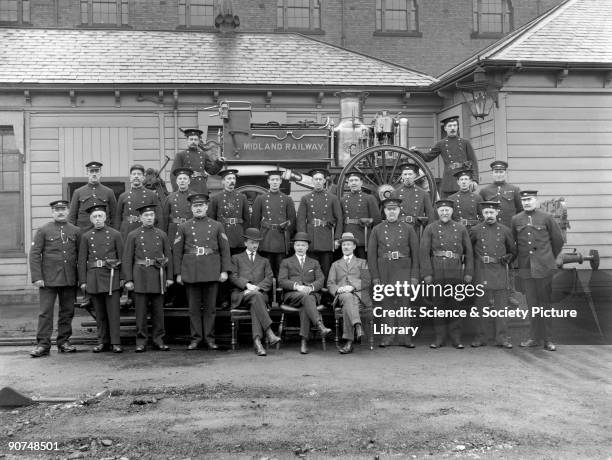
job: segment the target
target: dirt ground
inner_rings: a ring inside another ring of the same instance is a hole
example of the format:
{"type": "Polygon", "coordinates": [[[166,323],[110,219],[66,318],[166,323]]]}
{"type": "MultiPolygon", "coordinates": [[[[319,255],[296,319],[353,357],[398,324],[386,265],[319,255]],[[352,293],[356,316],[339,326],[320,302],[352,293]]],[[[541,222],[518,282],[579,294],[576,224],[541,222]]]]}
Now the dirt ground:
{"type": "Polygon", "coordinates": [[[432,350],[419,341],[416,350],[400,348],[367,350],[363,344],[354,355],[341,356],[330,346],[326,353],[314,345],[311,355],[300,356],[295,343],[290,343],[260,359],[249,350],[188,352],[177,346],[170,352],[133,353],[133,347],[123,355],[93,354],[82,344],[77,354],[28,359],[29,347],[0,347],[0,387],[10,386],[29,396],[66,396],[82,399],[107,390],[101,397],[82,404],[44,404],[0,411],[0,458],[190,459],[337,458],[357,459],[418,458],[505,458],[518,459],[551,458],[612,458],[612,345],[561,345],[556,353],[537,349],[504,350],[492,347],[458,350],[451,348],[432,350]],[[58,452],[10,451],[8,443],[19,441],[57,441],[58,452]]]}

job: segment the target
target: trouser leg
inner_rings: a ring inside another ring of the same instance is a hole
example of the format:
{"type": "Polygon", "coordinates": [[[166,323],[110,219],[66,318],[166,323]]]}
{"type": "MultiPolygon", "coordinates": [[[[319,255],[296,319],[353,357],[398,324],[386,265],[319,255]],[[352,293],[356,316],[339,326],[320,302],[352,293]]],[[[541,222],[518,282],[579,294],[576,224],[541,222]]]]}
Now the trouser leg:
{"type": "Polygon", "coordinates": [[[150,306],[152,325],[152,340],[154,344],[159,345],[163,344],[163,339],[165,335],[164,312],[164,294],[149,294],[150,306]]]}
{"type": "Polygon", "coordinates": [[[360,301],[354,294],[348,293],[343,293],[339,295],[339,301],[342,307],[343,323],[343,332],[342,339],[354,341],[354,326],[361,323],[361,320],[359,312],[360,301]]]}
{"type": "Polygon", "coordinates": [[[252,335],[255,340],[256,337],[263,338],[264,336],[264,332],[270,327],[272,323],[266,307],[265,295],[259,292],[247,296],[245,300],[248,304],[250,308],[252,327],[252,335]]]}
{"type": "Polygon", "coordinates": [[[462,318],[450,318],[448,322],[448,329],[449,335],[452,341],[453,345],[461,344],[462,322],[462,318]]]}
{"type": "MultiPolygon", "coordinates": [[[[495,340],[496,344],[502,344],[509,341],[510,339],[507,322],[507,319],[498,317],[494,319],[494,326],[495,340]]],[[[509,292],[507,289],[493,290],[494,305],[497,311],[504,310],[509,304],[509,292]]]]}
{"type": "Polygon", "coordinates": [[[203,284],[203,288],[202,297],[204,306],[203,321],[203,327],[204,337],[207,342],[214,342],[215,337],[214,335],[214,331],[216,312],[216,301],[219,283],[217,282],[207,282],[203,284]]]}
{"type": "Polygon", "coordinates": [[[273,275],[278,280],[279,267],[282,260],[286,257],[284,253],[276,253],[261,251],[261,255],[266,258],[267,258],[270,263],[273,275]]]}
{"type": "Polygon", "coordinates": [[[300,315],[300,336],[304,338],[309,338],[310,327],[311,323],[316,326],[319,320],[319,314],[316,307],[316,298],[312,295],[305,295],[301,302],[300,315]]]}
{"type": "Polygon", "coordinates": [[[58,326],[57,345],[59,347],[70,339],[72,332],[72,323],[74,315],[74,303],[76,299],[76,286],[65,286],[58,289],[59,297],[58,326]]]}
{"type": "Polygon", "coordinates": [[[491,320],[483,317],[483,308],[489,305],[489,300],[492,294],[491,290],[485,290],[483,297],[476,297],[474,301],[474,306],[477,307],[478,313],[478,317],[473,319],[473,323],[475,327],[475,336],[474,341],[484,344],[488,344],[488,339],[491,335],[491,320]]]}
{"type": "Polygon", "coordinates": [[[200,343],[203,339],[202,316],[202,283],[185,283],[189,311],[191,340],[200,343]]]}
{"type": "Polygon", "coordinates": [[[143,293],[138,293],[134,292],[133,294],[135,310],[136,322],[136,346],[146,345],[148,336],[147,317],[147,307],[148,301],[147,294],[143,293]]]}
{"type": "Polygon", "coordinates": [[[110,344],[111,339],[109,332],[109,319],[107,314],[106,301],[107,294],[89,294],[95,311],[98,337],[98,344],[103,344],[105,345],[110,344]]]}
{"type": "Polygon", "coordinates": [[[111,296],[105,295],[106,308],[108,319],[108,328],[110,336],[111,345],[120,345],[121,341],[120,336],[120,290],[114,290],[111,296]]]}
{"type": "MultiPolygon", "coordinates": [[[[522,280],[525,289],[525,293],[527,300],[527,305],[530,309],[536,306],[544,308],[550,304],[551,300],[552,280],[552,276],[544,278],[530,278],[522,280]]],[[[531,331],[530,329],[531,338],[538,341],[547,341],[551,340],[551,320],[548,318],[535,317],[531,316],[530,319],[531,331]]]]}
{"type": "Polygon", "coordinates": [[[37,335],[37,345],[50,350],[51,344],[51,338],[53,327],[53,321],[54,305],[57,292],[56,288],[40,287],[39,292],[40,310],[38,318],[37,335]]]}

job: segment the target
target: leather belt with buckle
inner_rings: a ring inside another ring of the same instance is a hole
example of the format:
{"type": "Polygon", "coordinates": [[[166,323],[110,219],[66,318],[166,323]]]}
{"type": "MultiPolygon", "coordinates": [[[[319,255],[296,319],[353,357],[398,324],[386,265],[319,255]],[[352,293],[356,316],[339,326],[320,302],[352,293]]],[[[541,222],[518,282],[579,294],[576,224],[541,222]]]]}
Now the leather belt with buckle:
{"type": "Polygon", "coordinates": [[[143,265],[146,267],[154,266],[156,261],[155,259],[146,258],[144,259],[136,259],[135,264],[139,265],[143,265]]]}
{"type": "Polygon", "coordinates": [[[261,227],[275,230],[279,230],[280,228],[280,224],[273,224],[263,221],[261,223],[261,227]]]}
{"type": "Polygon", "coordinates": [[[494,257],[488,256],[479,256],[480,260],[484,263],[487,264],[496,263],[500,263],[500,259],[494,257]]]}
{"type": "Polygon", "coordinates": [[[459,259],[460,255],[451,251],[435,251],[434,250],[433,255],[437,257],[442,257],[455,259],[459,259]]]}
{"type": "Polygon", "coordinates": [[[200,171],[194,171],[192,174],[191,178],[206,177],[207,175],[207,173],[204,173],[200,171]]]}
{"type": "Polygon", "coordinates": [[[218,253],[218,251],[210,248],[208,247],[197,247],[196,245],[196,247],[189,249],[184,253],[187,254],[194,254],[197,256],[205,255],[209,255],[218,253]]]}
{"type": "Polygon", "coordinates": [[[413,216],[403,216],[399,218],[400,221],[412,224],[415,223],[416,223],[416,218],[413,216]]]}
{"type": "Polygon", "coordinates": [[[467,226],[466,227],[475,225],[480,221],[472,219],[468,219],[460,218],[458,222],[465,226],[467,226]]]}
{"type": "Polygon", "coordinates": [[[459,168],[463,166],[463,163],[459,162],[453,162],[449,165],[451,169],[455,169],[459,168]]]}
{"type": "Polygon", "coordinates": [[[172,217],[172,222],[176,224],[178,224],[186,222],[188,220],[187,218],[179,217],[174,217],[173,219],[172,217]]]}
{"type": "Polygon", "coordinates": [[[244,222],[242,218],[238,218],[232,217],[230,218],[226,217],[222,217],[221,220],[222,223],[229,225],[235,225],[240,224],[244,222]]]}
{"type": "Polygon", "coordinates": [[[140,220],[139,216],[133,215],[127,215],[126,218],[127,222],[131,223],[135,223],[140,222],[140,220]]]}
{"type": "Polygon", "coordinates": [[[88,262],[88,267],[91,268],[106,268],[106,261],[101,259],[97,259],[97,260],[88,262]]]}
{"type": "Polygon", "coordinates": [[[390,252],[383,253],[383,256],[388,259],[391,260],[396,260],[407,257],[407,256],[402,253],[398,251],[388,251],[390,252]]]}
{"type": "Polygon", "coordinates": [[[359,224],[360,222],[361,221],[357,218],[353,219],[347,217],[345,220],[345,224],[359,224]]]}
{"type": "Polygon", "coordinates": [[[315,228],[316,227],[327,226],[328,224],[328,222],[326,220],[322,219],[314,218],[311,222],[315,228]]]}

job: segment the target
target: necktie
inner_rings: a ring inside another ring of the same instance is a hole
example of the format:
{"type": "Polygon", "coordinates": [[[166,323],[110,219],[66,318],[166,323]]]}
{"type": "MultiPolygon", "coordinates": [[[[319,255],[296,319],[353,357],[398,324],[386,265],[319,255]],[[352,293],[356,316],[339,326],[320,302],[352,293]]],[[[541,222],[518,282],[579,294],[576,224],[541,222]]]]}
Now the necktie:
{"type": "Polygon", "coordinates": [[[350,264],[351,257],[349,256],[345,256],[345,260],[348,266],[349,262],[350,264]]]}
{"type": "Polygon", "coordinates": [[[304,259],[303,257],[299,257],[299,259],[300,267],[303,268],[304,263],[304,259]]]}
{"type": "Polygon", "coordinates": [[[254,254],[253,252],[249,252],[249,255],[250,261],[254,263],[254,254]]]}

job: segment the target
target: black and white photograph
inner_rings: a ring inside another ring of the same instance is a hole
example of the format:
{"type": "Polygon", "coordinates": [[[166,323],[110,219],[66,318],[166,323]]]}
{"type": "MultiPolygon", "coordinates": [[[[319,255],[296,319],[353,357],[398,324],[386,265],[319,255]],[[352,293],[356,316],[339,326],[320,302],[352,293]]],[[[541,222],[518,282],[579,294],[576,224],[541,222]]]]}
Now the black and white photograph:
{"type": "Polygon", "coordinates": [[[151,460],[418,459],[612,459],[612,0],[0,0],[0,460],[41,459],[151,460]]]}

